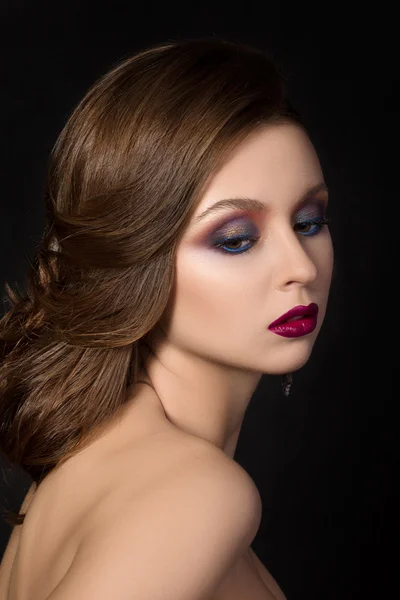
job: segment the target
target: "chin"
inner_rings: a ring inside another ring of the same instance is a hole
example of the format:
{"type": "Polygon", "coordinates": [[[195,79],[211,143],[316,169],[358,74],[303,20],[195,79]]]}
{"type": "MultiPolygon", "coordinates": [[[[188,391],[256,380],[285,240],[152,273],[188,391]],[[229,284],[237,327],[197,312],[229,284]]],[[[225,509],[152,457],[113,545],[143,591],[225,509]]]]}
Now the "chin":
{"type": "Polygon", "coordinates": [[[273,360],[266,361],[263,366],[263,372],[266,374],[281,375],[294,372],[302,368],[309,360],[312,352],[313,344],[307,343],[309,344],[293,345],[274,352],[273,360]]]}

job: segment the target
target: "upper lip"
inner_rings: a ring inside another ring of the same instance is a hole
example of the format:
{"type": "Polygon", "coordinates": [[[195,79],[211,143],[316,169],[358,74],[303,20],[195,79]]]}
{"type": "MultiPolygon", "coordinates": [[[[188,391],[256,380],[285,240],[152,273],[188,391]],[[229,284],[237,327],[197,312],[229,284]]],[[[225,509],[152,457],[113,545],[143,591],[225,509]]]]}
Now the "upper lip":
{"type": "Polygon", "coordinates": [[[312,316],[317,315],[318,311],[318,305],[315,303],[310,303],[308,306],[298,305],[282,315],[277,319],[270,324],[269,327],[270,328],[280,324],[292,318],[299,316],[312,316]]]}

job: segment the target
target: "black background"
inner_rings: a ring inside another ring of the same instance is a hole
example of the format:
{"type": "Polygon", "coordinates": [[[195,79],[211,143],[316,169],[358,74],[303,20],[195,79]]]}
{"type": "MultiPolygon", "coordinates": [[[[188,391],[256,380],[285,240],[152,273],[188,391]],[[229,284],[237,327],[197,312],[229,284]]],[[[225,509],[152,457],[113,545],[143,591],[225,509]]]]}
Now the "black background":
{"type": "MultiPolygon", "coordinates": [[[[327,315],[309,363],[294,375],[294,386],[288,399],[281,394],[279,377],[263,376],[247,411],[235,458],[255,480],[263,500],[263,518],[252,547],[277,580],[289,600],[400,597],[394,579],[396,551],[388,546],[395,527],[394,484],[398,452],[394,406],[391,400],[393,357],[397,352],[397,271],[391,267],[394,234],[389,225],[397,223],[398,191],[392,183],[397,169],[399,130],[399,93],[398,52],[393,15],[382,3],[368,13],[350,5],[316,5],[315,9],[247,2],[230,5],[177,6],[123,2],[112,2],[34,1],[0,3],[1,62],[0,66],[1,280],[23,284],[27,256],[31,258],[44,224],[43,190],[46,160],[67,116],[92,83],[120,58],[150,44],[178,38],[220,36],[269,50],[288,77],[289,97],[302,114],[320,158],[330,193],[329,215],[335,251],[335,269],[327,315]]],[[[1,502],[10,507],[18,507],[31,482],[29,477],[2,458],[1,502]]],[[[4,521],[0,523],[2,553],[12,530],[4,521]]]]}

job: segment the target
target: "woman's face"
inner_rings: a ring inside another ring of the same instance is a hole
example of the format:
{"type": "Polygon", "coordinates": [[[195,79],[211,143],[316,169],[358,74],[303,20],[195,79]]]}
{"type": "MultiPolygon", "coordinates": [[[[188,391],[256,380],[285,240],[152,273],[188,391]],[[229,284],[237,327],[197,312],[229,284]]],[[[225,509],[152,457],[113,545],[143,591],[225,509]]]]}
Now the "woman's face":
{"type": "Polygon", "coordinates": [[[282,123],[264,126],[244,140],[212,176],[177,250],[176,263],[176,283],[168,314],[167,339],[179,350],[223,365],[263,373],[280,374],[301,368],[308,359],[324,318],[333,268],[333,249],[328,227],[321,222],[325,218],[328,197],[320,164],[315,150],[307,134],[297,124],[282,123]],[[317,325],[312,332],[296,337],[284,337],[268,329],[268,325],[294,306],[318,304],[317,325]],[[219,200],[253,198],[259,206],[240,207],[228,206],[209,211],[219,200]]]}

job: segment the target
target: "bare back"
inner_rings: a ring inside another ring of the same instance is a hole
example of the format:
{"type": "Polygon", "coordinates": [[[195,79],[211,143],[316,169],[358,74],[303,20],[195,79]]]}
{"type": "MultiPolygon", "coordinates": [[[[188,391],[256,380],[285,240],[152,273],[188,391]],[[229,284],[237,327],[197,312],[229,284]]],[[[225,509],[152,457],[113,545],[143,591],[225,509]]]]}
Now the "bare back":
{"type": "MultiPolygon", "coordinates": [[[[143,405],[143,409],[137,412],[137,428],[128,440],[118,431],[97,441],[80,455],[75,456],[45,479],[32,498],[28,497],[26,502],[27,514],[24,524],[14,529],[0,567],[0,600],[45,600],[63,579],[73,560],[80,543],[95,522],[123,514],[128,505],[131,511],[159,485],[182,467],[214,454],[217,468],[224,468],[224,461],[232,461],[216,448],[207,442],[181,432],[143,405]]],[[[249,547],[248,551],[236,561],[210,600],[244,600],[250,597],[254,600],[284,600],[284,596],[268,572],[249,547]]],[[[235,467],[242,472],[244,485],[248,486],[256,502],[248,508],[254,511],[254,533],[258,528],[261,517],[261,503],[257,489],[251,479],[240,466],[235,463],[235,467]]]]}

